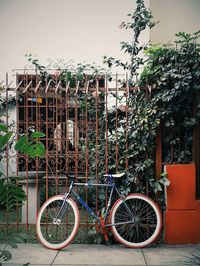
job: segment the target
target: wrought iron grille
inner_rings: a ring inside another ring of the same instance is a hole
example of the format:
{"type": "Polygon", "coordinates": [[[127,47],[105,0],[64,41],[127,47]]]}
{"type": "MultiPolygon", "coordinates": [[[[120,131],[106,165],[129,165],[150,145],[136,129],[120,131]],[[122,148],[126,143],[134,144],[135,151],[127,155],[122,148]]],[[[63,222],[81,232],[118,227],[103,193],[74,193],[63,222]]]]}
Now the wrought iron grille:
{"type": "MultiPolygon", "coordinates": [[[[22,208],[17,205],[15,209],[10,212],[6,211],[4,216],[0,223],[2,225],[12,226],[16,227],[17,231],[23,230],[25,224],[26,232],[34,226],[39,208],[44,201],[56,193],[62,193],[67,190],[68,182],[68,174],[73,174],[76,180],[83,179],[87,181],[91,178],[98,182],[102,172],[107,173],[109,168],[110,163],[114,161],[112,171],[117,172],[121,170],[119,165],[120,157],[118,137],[119,131],[119,126],[118,122],[121,115],[124,117],[125,134],[124,135],[124,148],[126,159],[125,171],[129,169],[128,160],[128,148],[130,144],[128,141],[128,116],[130,111],[128,107],[129,94],[137,88],[129,87],[128,82],[128,76],[124,75],[124,83],[122,87],[118,81],[119,79],[118,74],[114,75],[114,81],[110,84],[106,75],[97,77],[91,81],[89,75],[84,75],[84,80],[80,81],[76,78],[72,84],[61,80],[54,74],[50,75],[49,79],[41,80],[40,75],[35,72],[32,74],[17,74],[17,79],[16,86],[12,88],[7,76],[6,84],[4,92],[6,100],[4,104],[5,114],[5,123],[8,125],[12,124],[12,120],[16,120],[16,139],[22,134],[26,134],[36,130],[45,133],[45,137],[39,139],[45,145],[46,153],[42,158],[31,159],[24,155],[14,151],[13,146],[7,147],[4,162],[4,168],[6,175],[12,174],[23,175],[26,179],[21,183],[15,185],[21,185],[27,194],[27,200],[22,208]],[[109,139],[111,135],[115,136],[115,149],[111,150],[109,144],[109,139]],[[16,108],[9,108],[10,95],[16,103],[16,108]],[[104,147],[103,152],[99,150],[100,145],[104,147]]],[[[92,193],[87,187],[81,192],[88,202],[89,200],[97,212],[103,200],[103,205],[107,202],[106,191],[102,191],[97,188],[92,193]]],[[[157,131],[156,154],[156,176],[158,177],[162,170],[162,164],[165,156],[166,148],[162,153],[162,134],[161,129],[157,131]]],[[[87,228],[94,224],[86,214],[81,222],[82,226],[87,228]]],[[[152,92],[145,88],[144,91],[148,100],[152,92]]],[[[199,132],[194,140],[199,143],[199,132]]],[[[170,144],[171,150],[173,149],[173,144],[170,144]]],[[[199,154],[196,154],[196,158],[199,158],[199,154]]],[[[164,147],[168,144],[164,143],[164,147]]]]}

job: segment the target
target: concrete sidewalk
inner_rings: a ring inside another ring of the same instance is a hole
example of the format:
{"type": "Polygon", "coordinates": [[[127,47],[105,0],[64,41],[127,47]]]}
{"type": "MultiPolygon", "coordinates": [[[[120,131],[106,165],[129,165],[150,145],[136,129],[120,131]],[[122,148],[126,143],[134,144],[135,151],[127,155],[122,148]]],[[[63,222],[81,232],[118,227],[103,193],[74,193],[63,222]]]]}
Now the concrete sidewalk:
{"type": "Polygon", "coordinates": [[[128,249],[119,245],[90,245],[72,244],[60,251],[55,251],[49,250],[38,244],[18,244],[18,249],[10,249],[13,257],[11,261],[7,263],[3,263],[3,265],[10,266],[18,266],[30,262],[30,265],[35,265],[40,266],[44,265],[75,266],[75,265],[82,266],[130,266],[142,266],[146,265],[157,266],[168,265],[172,266],[185,265],[184,261],[186,256],[191,256],[191,253],[196,252],[194,253],[200,252],[200,245],[169,246],[165,245],[156,245],[152,247],[143,249],[128,249]]]}

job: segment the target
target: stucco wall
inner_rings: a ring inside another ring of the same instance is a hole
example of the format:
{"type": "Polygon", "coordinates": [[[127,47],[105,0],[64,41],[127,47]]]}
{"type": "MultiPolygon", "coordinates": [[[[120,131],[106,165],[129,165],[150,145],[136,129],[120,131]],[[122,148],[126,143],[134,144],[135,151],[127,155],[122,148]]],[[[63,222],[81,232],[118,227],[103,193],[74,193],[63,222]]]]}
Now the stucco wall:
{"type": "Polygon", "coordinates": [[[175,39],[175,33],[182,31],[190,33],[200,30],[200,0],[150,0],[150,8],[154,17],[155,21],[159,21],[159,23],[151,30],[150,34],[150,38],[153,43],[166,43],[175,39]]]}

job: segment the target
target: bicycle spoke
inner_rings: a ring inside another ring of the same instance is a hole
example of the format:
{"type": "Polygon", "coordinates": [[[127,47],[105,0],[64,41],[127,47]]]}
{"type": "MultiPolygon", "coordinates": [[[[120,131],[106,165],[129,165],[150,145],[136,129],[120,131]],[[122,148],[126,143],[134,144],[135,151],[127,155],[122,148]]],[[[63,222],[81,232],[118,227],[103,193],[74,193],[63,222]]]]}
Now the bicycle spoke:
{"type": "Polygon", "coordinates": [[[115,212],[114,222],[117,233],[120,238],[125,240],[129,243],[142,243],[148,240],[154,233],[157,227],[157,216],[154,209],[149,202],[142,198],[137,197],[133,198],[127,199],[121,203],[118,207],[115,212]],[[129,211],[133,214],[133,218],[130,219],[129,211]],[[125,202],[127,207],[125,207],[125,202]],[[130,211],[127,210],[128,207],[130,211]]]}
{"type": "Polygon", "coordinates": [[[62,210],[61,209],[63,201],[63,199],[61,200],[56,200],[49,204],[45,209],[42,215],[41,216],[41,222],[40,226],[43,237],[47,242],[55,244],[59,244],[65,241],[71,234],[74,227],[75,219],[74,213],[73,210],[69,204],[68,209],[66,213],[66,209],[62,210]],[[60,211],[64,212],[60,215],[59,216],[63,218],[57,222],[60,224],[56,224],[53,222],[55,218],[57,218],[58,214],[60,214],[60,211]]]}

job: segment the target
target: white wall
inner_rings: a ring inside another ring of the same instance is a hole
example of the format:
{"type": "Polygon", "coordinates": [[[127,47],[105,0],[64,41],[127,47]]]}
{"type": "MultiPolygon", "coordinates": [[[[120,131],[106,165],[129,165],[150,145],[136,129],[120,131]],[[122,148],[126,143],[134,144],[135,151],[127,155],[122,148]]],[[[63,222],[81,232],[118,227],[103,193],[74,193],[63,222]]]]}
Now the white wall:
{"type": "MultiPolygon", "coordinates": [[[[94,62],[101,63],[101,56],[106,55],[123,58],[125,57],[120,51],[120,41],[126,40],[130,39],[130,32],[120,29],[119,26],[122,21],[128,20],[127,14],[133,12],[137,0],[43,0],[0,0],[0,36],[1,40],[0,47],[0,56],[1,60],[0,67],[0,80],[6,71],[10,73],[13,68],[23,68],[27,62],[24,56],[27,53],[31,53],[37,56],[41,63],[47,65],[47,59],[51,58],[55,60],[62,57],[66,60],[74,59],[78,62],[85,60],[91,63],[94,62]]],[[[149,33],[147,31],[143,38],[148,41],[149,37],[149,33]]],[[[147,5],[150,0],[146,0],[147,5]]]]}
{"type": "Polygon", "coordinates": [[[151,30],[150,34],[150,38],[153,43],[167,43],[171,41],[175,40],[175,33],[182,31],[190,33],[200,30],[200,0],[150,0],[150,8],[154,17],[155,21],[159,21],[159,23],[151,30]]]}

